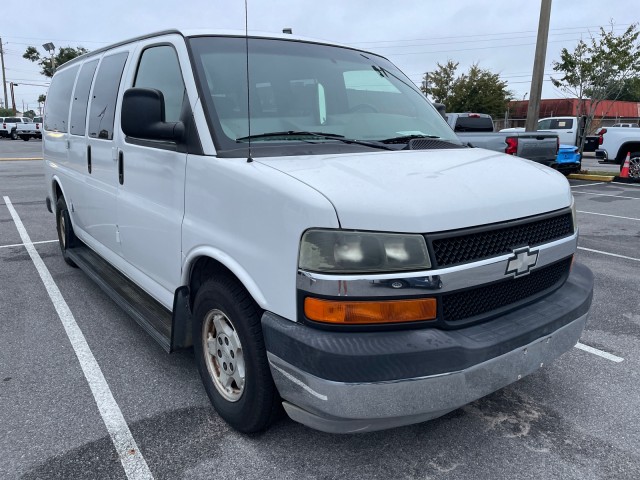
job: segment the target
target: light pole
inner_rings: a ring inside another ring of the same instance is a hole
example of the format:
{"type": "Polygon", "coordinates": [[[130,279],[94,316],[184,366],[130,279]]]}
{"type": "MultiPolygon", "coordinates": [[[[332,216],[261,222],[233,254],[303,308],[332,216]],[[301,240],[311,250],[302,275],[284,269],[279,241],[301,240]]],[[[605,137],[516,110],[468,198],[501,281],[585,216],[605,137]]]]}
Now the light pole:
{"type": "Polygon", "coordinates": [[[42,45],[42,47],[50,54],[51,58],[51,75],[52,77],[55,72],[56,68],[55,63],[54,52],[55,54],[55,46],[53,43],[49,42],[42,45]]]}
{"type": "Polygon", "coordinates": [[[15,101],[14,88],[15,86],[19,86],[19,84],[12,82],[10,82],[10,92],[12,104],[13,115],[16,115],[17,113],[15,101]]]}

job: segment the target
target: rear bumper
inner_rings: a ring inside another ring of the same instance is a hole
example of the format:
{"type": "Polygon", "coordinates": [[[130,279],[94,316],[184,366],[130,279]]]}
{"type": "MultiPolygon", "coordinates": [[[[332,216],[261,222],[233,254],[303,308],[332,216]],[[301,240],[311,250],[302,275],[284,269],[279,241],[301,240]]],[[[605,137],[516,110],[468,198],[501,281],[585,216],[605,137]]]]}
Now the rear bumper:
{"type": "Polygon", "coordinates": [[[575,265],[573,271],[562,288],[535,303],[484,323],[456,330],[424,329],[380,332],[333,332],[318,330],[285,320],[270,313],[264,313],[262,324],[273,378],[283,399],[286,411],[292,419],[316,429],[337,433],[363,432],[410,424],[435,418],[510,384],[552,361],[576,344],[584,328],[592,298],[593,276],[585,266],[575,265]]]}
{"type": "Polygon", "coordinates": [[[597,159],[608,160],[608,153],[606,150],[600,149],[596,149],[595,151],[595,155],[597,159]]]}

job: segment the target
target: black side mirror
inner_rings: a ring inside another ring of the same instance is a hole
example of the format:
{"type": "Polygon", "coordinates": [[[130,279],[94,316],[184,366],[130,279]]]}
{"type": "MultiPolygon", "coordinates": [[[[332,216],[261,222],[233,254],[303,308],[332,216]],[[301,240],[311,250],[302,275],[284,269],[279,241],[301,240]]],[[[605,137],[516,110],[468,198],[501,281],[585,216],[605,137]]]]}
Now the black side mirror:
{"type": "Polygon", "coordinates": [[[126,136],[140,139],[173,141],[180,142],[184,137],[185,128],[183,122],[165,122],[165,113],[164,98],[162,92],[156,89],[142,88],[130,88],[124,92],[121,113],[121,127],[126,136]]]}

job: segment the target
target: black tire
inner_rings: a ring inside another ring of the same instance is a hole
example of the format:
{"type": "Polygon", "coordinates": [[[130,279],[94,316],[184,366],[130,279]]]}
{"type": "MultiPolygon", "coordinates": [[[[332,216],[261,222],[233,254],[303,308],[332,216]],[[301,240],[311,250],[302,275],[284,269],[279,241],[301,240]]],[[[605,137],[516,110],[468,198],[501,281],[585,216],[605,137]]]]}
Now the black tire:
{"type": "Polygon", "coordinates": [[[56,205],[56,223],[59,243],[62,255],[66,263],[72,267],[77,268],[77,266],[69,256],[67,250],[77,245],[78,241],[74,233],[71,221],[69,215],[66,203],[62,196],[58,198],[56,205]]]}
{"type": "Polygon", "coordinates": [[[15,129],[11,131],[10,136],[11,140],[16,140],[18,139],[18,135],[16,130],[15,129]]]}
{"type": "Polygon", "coordinates": [[[19,137],[24,141],[29,141],[30,139],[30,137],[25,135],[19,137]]]}
{"type": "Polygon", "coordinates": [[[261,327],[261,310],[246,290],[236,279],[223,276],[207,280],[197,292],[194,304],[193,327],[194,351],[197,365],[206,391],[215,409],[224,420],[235,429],[245,433],[252,433],[264,430],[277,418],[282,410],[281,401],[271,375],[261,327]],[[224,397],[216,383],[215,367],[225,358],[218,349],[217,356],[209,354],[209,347],[205,347],[205,337],[211,339],[217,350],[221,337],[216,330],[216,337],[209,336],[212,319],[221,314],[232,325],[233,331],[240,343],[244,372],[243,387],[237,397],[232,401],[224,397]]]}

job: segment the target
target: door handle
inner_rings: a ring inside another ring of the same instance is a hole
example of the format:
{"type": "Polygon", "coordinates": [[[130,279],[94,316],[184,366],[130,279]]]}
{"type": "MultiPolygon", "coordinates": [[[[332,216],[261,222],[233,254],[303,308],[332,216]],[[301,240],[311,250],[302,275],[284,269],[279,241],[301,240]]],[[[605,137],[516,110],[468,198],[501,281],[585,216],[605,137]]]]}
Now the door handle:
{"type": "Polygon", "coordinates": [[[91,145],[87,145],[87,163],[88,173],[91,174],[92,170],[91,150],[91,145]]]}
{"type": "Polygon", "coordinates": [[[119,181],[120,185],[123,185],[124,181],[123,161],[124,161],[123,151],[121,149],[118,154],[118,169],[119,181]]]}

